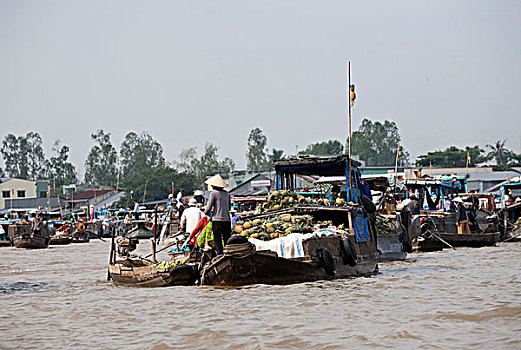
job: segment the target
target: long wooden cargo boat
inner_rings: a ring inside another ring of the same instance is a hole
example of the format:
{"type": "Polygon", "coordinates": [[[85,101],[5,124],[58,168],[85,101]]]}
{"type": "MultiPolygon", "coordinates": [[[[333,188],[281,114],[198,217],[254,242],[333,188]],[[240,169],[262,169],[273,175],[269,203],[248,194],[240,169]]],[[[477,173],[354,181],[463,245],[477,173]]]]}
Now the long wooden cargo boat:
{"type": "Polygon", "coordinates": [[[499,241],[500,237],[500,232],[494,233],[481,233],[469,234],[447,233],[438,233],[437,235],[451,245],[457,247],[479,247],[490,246],[494,245],[499,241]]]}
{"type": "Polygon", "coordinates": [[[308,246],[303,240],[304,250],[308,253],[314,254],[303,258],[290,259],[278,257],[276,253],[271,251],[255,251],[254,246],[239,254],[227,252],[233,244],[227,246],[224,254],[215,258],[202,269],[201,280],[201,285],[236,286],[255,284],[289,284],[322,280],[328,280],[351,277],[368,276],[377,273],[377,255],[375,247],[370,247],[374,241],[364,246],[358,245],[357,261],[349,263],[344,253],[340,252],[342,245],[348,246],[347,240],[350,238],[342,238],[338,236],[314,237],[308,246]]]}
{"type": "Polygon", "coordinates": [[[115,285],[120,285],[136,287],[162,287],[178,285],[194,285],[198,275],[196,268],[192,265],[183,264],[167,267],[159,267],[155,264],[151,262],[135,259],[127,259],[125,260],[119,260],[114,264],[109,264],[108,269],[109,277],[115,285]]]}
{"type": "Polygon", "coordinates": [[[256,251],[254,246],[247,242],[241,245],[227,244],[224,254],[215,258],[204,266],[201,273],[201,285],[237,286],[252,284],[287,284],[320,280],[362,276],[367,276],[377,272],[378,266],[377,235],[375,225],[375,207],[362,193],[360,186],[361,175],[358,168],[361,164],[344,155],[326,158],[312,157],[293,158],[274,162],[276,174],[275,181],[277,190],[288,191],[296,191],[297,175],[312,176],[346,176],[346,187],[345,197],[339,200],[347,206],[336,206],[292,204],[288,209],[269,211],[256,217],[269,217],[284,212],[302,215],[310,215],[316,220],[328,220],[334,225],[341,225],[349,229],[349,234],[338,234],[315,236],[301,236],[302,251],[297,258],[278,257],[276,252],[256,251]],[[349,175],[353,181],[347,181],[349,175]]]}
{"type": "Polygon", "coordinates": [[[10,225],[8,229],[8,234],[11,241],[14,246],[18,248],[35,249],[39,249],[48,248],[50,241],[50,231],[47,226],[48,225],[42,223],[42,228],[38,231],[33,231],[30,224],[18,224],[10,225]]]}

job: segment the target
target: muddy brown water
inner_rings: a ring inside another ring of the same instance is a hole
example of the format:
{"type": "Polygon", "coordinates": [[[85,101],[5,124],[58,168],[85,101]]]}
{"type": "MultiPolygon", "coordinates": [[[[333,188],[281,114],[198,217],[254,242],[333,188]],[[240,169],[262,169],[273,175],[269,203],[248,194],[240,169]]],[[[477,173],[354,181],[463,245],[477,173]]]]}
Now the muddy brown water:
{"type": "MultiPolygon", "coordinates": [[[[398,348],[467,349],[474,348],[521,349],[521,243],[504,243],[497,246],[476,249],[468,248],[410,255],[407,261],[380,264],[380,273],[372,277],[308,283],[285,286],[257,285],[239,288],[175,287],[152,289],[116,287],[105,280],[109,245],[99,240],[86,244],[55,246],[42,250],[25,250],[13,248],[0,248],[0,348],[5,349],[216,349],[297,349],[398,348]]],[[[141,253],[147,253],[148,244],[142,243],[139,248],[141,253]]]]}

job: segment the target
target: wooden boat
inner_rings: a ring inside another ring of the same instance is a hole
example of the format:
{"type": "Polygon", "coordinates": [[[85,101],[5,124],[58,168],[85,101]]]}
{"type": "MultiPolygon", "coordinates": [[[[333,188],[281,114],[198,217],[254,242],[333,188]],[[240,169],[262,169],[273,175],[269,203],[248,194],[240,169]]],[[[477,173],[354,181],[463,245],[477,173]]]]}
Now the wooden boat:
{"type": "Polygon", "coordinates": [[[14,224],[9,226],[8,230],[8,234],[10,239],[15,247],[20,248],[33,249],[37,249],[48,248],[50,241],[50,231],[46,224],[42,223],[42,228],[38,231],[33,231],[30,224],[14,224]]]}
{"type": "Polygon", "coordinates": [[[335,234],[326,236],[302,238],[303,251],[299,258],[285,258],[277,256],[275,252],[257,251],[248,242],[241,245],[229,244],[225,247],[225,253],[213,259],[203,267],[201,274],[201,285],[236,286],[254,284],[287,284],[320,280],[373,275],[377,272],[378,266],[377,237],[374,219],[375,206],[361,194],[359,163],[344,155],[332,157],[305,157],[282,160],[274,163],[276,174],[276,190],[296,190],[296,175],[340,176],[347,177],[350,173],[355,181],[346,181],[349,185],[342,201],[348,206],[343,207],[320,205],[292,204],[289,208],[267,212],[256,216],[257,218],[274,216],[282,213],[311,215],[315,220],[329,220],[334,226],[342,225],[349,228],[349,234],[335,234]]]}
{"type": "Polygon", "coordinates": [[[122,285],[136,287],[162,287],[178,285],[193,285],[198,277],[197,270],[194,265],[180,264],[175,266],[162,268],[151,262],[137,259],[128,259],[124,260],[119,260],[114,264],[110,264],[108,267],[109,278],[117,285],[122,285]]]}
{"type": "Polygon", "coordinates": [[[499,241],[500,237],[500,232],[494,233],[477,233],[469,234],[447,233],[437,233],[441,238],[453,246],[458,247],[479,247],[490,246],[494,245],[499,241]]]}
{"type": "Polygon", "coordinates": [[[6,229],[8,232],[8,228],[9,224],[7,223],[5,224],[0,224],[2,229],[0,235],[0,247],[3,247],[12,246],[12,245],[7,233],[6,234],[6,229]],[[5,225],[5,229],[4,227],[5,225]]]}
{"type": "Polygon", "coordinates": [[[50,237],[50,245],[66,245],[72,243],[73,239],[70,235],[66,234],[57,234],[50,237]]]}
{"type": "Polygon", "coordinates": [[[351,277],[368,276],[377,273],[377,254],[374,245],[374,241],[365,242],[354,245],[357,259],[356,263],[347,263],[342,246],[347,246],[352,238],[336,236],[315,237],[302,241],[306,257],[291,259],[278,257],[275,251],[258,251],[251,245],[240,253],[236,253],[237,249],[231,249],[233,245],[227,245],[224,254],[215,258],[209,263],[205,265],[201,273],[201,285],[236,286],[255,284],[289,284],[322,280],[327,280],[351,277]]]}

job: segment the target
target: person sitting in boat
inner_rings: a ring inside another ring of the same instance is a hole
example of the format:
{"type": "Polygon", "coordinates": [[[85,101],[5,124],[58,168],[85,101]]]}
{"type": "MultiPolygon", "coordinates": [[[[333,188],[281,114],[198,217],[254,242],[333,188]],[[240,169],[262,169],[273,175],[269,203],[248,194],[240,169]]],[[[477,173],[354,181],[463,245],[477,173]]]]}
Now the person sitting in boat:
{"type": "Polygon", "coordinates": [[[328,199],[329,199],[330,202],[334,202],[339,196],[340,191],[340,187],[337,185],[333,185],[331,189],[331,193],[328,199]]]}
{"type": "Polygon", "coordinates": [[[197,224],[201,219],[204,215],[202,211],[197,207],[197,202],[195,198],[190,198],[188,203],[189,207],[183,211],[180,223],[180,227],[181,231],[191,233],[197,225],[197,224]]]}
{"type": "Polygon", "coordinates": [[[469,225],[469,221],[466,209],[465,208],[463,200],[459,197],[457,197],[453,200],[457,205],[456,212],[457,226],[458,234],[469,234],[471,233],[469,225]]]}
{"type": "Polygon", "coordinates": [[[415,196],[411,196],[410,199],[409,204],[408,202],[407,206],[410,210],[412,215],[415,215],[420,214],[420,207],[418,198],[415,196]]]}
{"type": "Polygon", "coordinates": [[[200,190],[196,190],[194,193],[194,197],[198,204],[200,204],[204,205],[205,200],[203,194],[204,193],[200,190]]]}
{"type": "Polygon", "coordinates": [[[231,208],[230,211],[231,223],[232,225],[236,225],[238,221],[242,220],[241,219],[237,214],[237,213],[235,208],[231,208]]]}

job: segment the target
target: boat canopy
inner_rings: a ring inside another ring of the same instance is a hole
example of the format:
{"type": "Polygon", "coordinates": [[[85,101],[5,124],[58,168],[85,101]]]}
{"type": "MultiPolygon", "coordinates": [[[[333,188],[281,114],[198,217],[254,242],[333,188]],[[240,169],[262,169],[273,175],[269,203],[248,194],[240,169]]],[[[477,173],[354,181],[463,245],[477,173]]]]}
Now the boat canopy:
{"type": "Polygon", "coordinates": [[[342,176],[347,184],[349,175],[349,165],[351,165],[351,191],[346,191],[346,200],[356,202],[360,194],[359,185],[361,176],[358,167],[362,164],[357,161],[351,159],[346,155],[332,157],[313,157],[307,156],[276,161],[274,165],[276,173],[276,186],[277,190],[281,189],[296,190],[296,175],[323,176],[342,176]]]}

